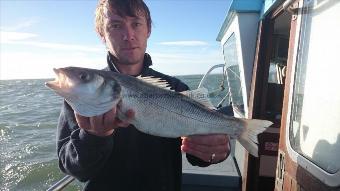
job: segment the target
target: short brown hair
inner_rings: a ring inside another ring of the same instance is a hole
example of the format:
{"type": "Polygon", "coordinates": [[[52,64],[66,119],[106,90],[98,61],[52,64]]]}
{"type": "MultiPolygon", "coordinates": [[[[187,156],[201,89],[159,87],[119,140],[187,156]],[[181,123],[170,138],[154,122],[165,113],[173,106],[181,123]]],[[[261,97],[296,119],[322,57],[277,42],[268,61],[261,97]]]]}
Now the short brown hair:
{"type": "Polygon", "coordinates": [[[148,28],[151,29],[151,24],[152,22],[150,12],[147,6],[143,1],[144,0],[99,0],[96,8],[95,15],[95,28],[98,34],[101,36],[103,35],[104,17],[104,9],[106,5],[107,5],[110,10],[114,10],[119,16],[124,17],[128,16],[135,17],[140,14],[144,15],[147,21],[148,28]]]}

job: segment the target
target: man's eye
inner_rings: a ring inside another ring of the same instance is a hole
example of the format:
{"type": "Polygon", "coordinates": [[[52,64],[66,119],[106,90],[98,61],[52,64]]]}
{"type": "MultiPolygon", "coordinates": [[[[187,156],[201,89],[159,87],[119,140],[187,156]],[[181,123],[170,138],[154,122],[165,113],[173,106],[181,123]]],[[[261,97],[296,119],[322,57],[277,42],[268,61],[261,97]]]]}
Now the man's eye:
{"type": "Polygon", "coordinates": [[[121,28],[121,25],[119,24],[114,24],[113,23],[112,28],[116,29],[121,28]]]}
{"type": "Polygon", "coordinates": [[[137,27],[142,25],[142,23],[134,23],[134,26],[137,27]]]}
{"type": "Polygon", "coordinates": [[[121,24],[120,24],[116,23],[118,24],[113,24],[109,25],[109,27],[107,28],[112,29],[120,29],[121,28],[121,24]]]}

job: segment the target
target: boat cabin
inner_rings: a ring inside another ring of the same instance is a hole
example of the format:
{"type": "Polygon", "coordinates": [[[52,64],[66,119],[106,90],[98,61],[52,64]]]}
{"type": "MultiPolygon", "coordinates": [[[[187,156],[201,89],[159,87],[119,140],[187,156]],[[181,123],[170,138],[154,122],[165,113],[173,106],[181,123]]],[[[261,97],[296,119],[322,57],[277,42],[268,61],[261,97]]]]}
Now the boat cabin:
{"type": "MultiPolygon", "coordinates": [[[[233,0],[217,38],[221,45],[225,61],[223,69],[228,85],[229,103],[235,116],[250,118],[271,120],[274,124],[259,136],[259,158],[252,157],[236,140],[232,161],[239,174],[238,188],[236,185],[214,190],[242,190],[247,191],[280,190],[309,190],[313,191],[332,190],[340,190],[340,90],[337,79],[340,69],[340,63],[338,58],[340,43],[340,0],[334,0],[233,0]]],[[[233,182],[235,176],[225,175],[223,180],[233,182]]],[[[215,181],[222,177],[215,173],[215,181]]]]}

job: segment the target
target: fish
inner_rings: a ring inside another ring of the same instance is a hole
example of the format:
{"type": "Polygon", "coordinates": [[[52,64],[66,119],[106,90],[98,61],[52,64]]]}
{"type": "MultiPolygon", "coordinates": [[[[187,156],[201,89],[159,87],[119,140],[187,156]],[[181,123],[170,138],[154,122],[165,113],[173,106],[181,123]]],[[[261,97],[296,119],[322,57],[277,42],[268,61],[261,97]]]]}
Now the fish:
{"type": "Polygon", "coordinates": [[[125,113],[130,109],[134,110],[135,116],[130,122],[133,125],[141,132],[155,136],[171,138],[183,137],[193,135],[225,134],[232,138],[237,139],[249,153],[256,157],[258,156],[258,142],[257,135],[261,133],[273,123],[267,120],[239,118],[225,115],[208,107],[210,102],[205,100],[205,96],[195,96],[199,90],[181,93],[170,90],[169,86],[165,80],[153,77],[135,77],[115,72],[77,67],[66,67],[64,68],[54,69],[56,76],[55,80],[46,82],[45,85],[59,95],[63,97],[76,113],[86,117],[90,117],[103,114],[119,104],[118,118],[122,119],[126,119],[125,113]]]}

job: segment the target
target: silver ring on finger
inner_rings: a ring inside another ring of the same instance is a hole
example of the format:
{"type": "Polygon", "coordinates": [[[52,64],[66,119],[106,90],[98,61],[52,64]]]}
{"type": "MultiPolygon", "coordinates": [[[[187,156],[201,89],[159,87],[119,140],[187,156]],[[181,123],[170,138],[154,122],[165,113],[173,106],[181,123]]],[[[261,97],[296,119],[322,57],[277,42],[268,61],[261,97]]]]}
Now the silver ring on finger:
{"type": "Polygon", "coordinates": [[[213,153],[210,158],[209,163],[213,163],[213,161],[216,155],[217,154],[213,153]]]}

